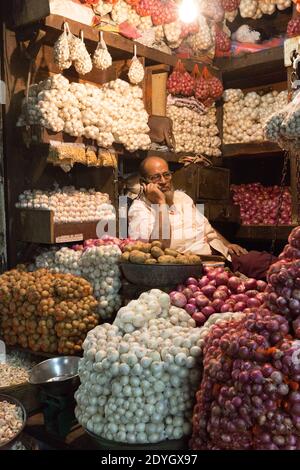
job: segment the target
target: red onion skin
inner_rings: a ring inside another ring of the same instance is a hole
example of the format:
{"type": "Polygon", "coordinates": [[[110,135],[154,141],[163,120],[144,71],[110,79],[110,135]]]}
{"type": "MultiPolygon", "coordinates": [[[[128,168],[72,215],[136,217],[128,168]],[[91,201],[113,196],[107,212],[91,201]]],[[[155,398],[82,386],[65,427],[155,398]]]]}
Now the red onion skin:
{"type": "Polygon", "coordinates": [[[207,319],[205,315],[202,314],[204,313],[198,312],[197,312],[192,315],[192,318],[196,321],[197,325],[201,326],[205,323],[207,319]]]}
{"type": "Polygon", "coordinates": [[[197,306],[201,309],[209,305],[210,301],[205,296],[201,295],[200,297],[200,295],[196,297],[196,302],[197,306]]]}
{"type": "Polygon", "coordinates": [[[186,283],[189,287],[189,285],[193,285],[197,286],[198,284],[198,283],[197,279],[191,277],[187,279],[186,283]]]}
{"type": "Polygon", "coordinates": [[[209,285],[205,286],[201,289],[201,290],[203,294],[209,298],[212,298],[213,295],[216,290],[217,289],[213,286],[209,285]]]}
{"type": "Polygon", "coordinates": [[[185,296],[187,299],[188,301],[188,299],[193,297],[193,293],[189,288],[185,288],[182,292],[185,296]]]}
{"type": "Polygon", "coordinates": [[[202,313],[208,318],[210,316],[215,313],[215,311],[213,307],[211,306],[207,306],[202,309],[202,313]]]}
{"type": "Polygon", "coordinates": [[[185,309],[188,314],[192,315],[197,312],[197,307],[195,305],[191,304],[190,305],[189,303],[185,305],[185,309]]]}
{"type": "Polygon", "coordinates": [[[234,276],[232,276],[228,281],[228,287],[232,292],[236,292],[237,290],[240,285],[241,281],[238,277],[234,276]]]}
{"type": "Polygon", "coordinates": [[[174,291],[169,294],[170,296],[171,301],[172,305],[174,305],[181,308],[185,307],[186,303],[187,305],[187,300],[183,293],[177,292],[178,291],[174,291]]]}

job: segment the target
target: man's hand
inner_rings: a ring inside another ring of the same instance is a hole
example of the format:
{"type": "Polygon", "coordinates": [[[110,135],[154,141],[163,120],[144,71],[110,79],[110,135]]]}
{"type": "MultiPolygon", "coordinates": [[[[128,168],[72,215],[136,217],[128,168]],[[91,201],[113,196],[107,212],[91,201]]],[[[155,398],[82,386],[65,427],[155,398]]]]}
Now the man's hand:
{"type": "Polygon", "coordinates": [[[157,184],[151,183],[144,187],[146,198],[153,204],[166,204],[166,199],[164,193],[158,188],[157,184]]]}
{"type": "Polygon", "coordinates": [[[231,244],[227,245],[228,250],[230,255],[234,254],[238,256],[240,256],[244,254],[247,254],[248,252],[247,250],[236,244],[231,244]]]}

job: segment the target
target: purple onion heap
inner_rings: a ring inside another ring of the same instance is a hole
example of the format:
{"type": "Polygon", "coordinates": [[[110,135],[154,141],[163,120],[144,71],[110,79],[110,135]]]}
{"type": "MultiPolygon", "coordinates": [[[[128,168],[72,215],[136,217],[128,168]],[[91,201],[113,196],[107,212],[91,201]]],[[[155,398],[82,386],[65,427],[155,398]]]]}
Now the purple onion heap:
{"type": "Polygon", "coordinates": [[[193,450],[213,449],[231,450],[300,450],[300,393],[299,389],[300,373],[300,346],[288,336],[289,326],[285,318],[272,312],[265,308],[253,309],[241,319],[226,321],[212,327],[204,345],[204,373],[200,388],[196,395],[197,403],[194,409],[193,424],[193,434],[190,445],[193,450]]]}
{"type": "Polygon", "coordinates": [[[201,279],[189,278],[186,280],[185,285],[178,285],[176,291],[171,292],[170,295],[172,305],[183,308],[188,312],[197,323],[198,326],[202,326],[212,314],[216,313],[237,312],[247,311],[247,309],[261,306],[264,302],[264,292],[267,284],[263,281],[258,281],[254,279],[248,279],[245,281],[222,268],[218,268],[205,268],[205,274],[201,279]]]}

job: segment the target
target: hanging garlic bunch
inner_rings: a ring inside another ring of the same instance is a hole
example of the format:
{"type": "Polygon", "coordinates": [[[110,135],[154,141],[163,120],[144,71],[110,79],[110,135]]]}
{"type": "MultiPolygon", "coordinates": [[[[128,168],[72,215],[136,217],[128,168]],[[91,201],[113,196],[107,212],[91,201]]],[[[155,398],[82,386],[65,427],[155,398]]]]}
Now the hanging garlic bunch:
{"type": "Polygon", "coordinates": [[[103,37],[103,31],[101,31],[100,36],[100,40],[94,53],[93,59],[93,63],[95,67],[101,70],[105,70],[111,66],[112,64],[112,58],[109,52],[108,52],[106,44],[103,37]]]}
{"type": "Polygon", "coordinates": [[[70,32],[69,27],[67,21],[64,24],[64,30],[54,45],[54,62],[58,67],[61,70],[67,69],[71,66],[72,62],[70,58],[69,40],[70,36],[70,32]]]}
{"type": "Polygon", "coordinates": [[[166,24],[163,26],[164,34],[166,38],[169,43],[174,43],[178,41],[180,37],[181,31],[181,25],[178,19],[177,21],[170,23],[166,24]]]}
{"type": "Polygon", "coordinates": [[[237,9],[231,12],[226,11],[225,14],[225,19],[230,22],[233,22],[237,16],[238,15],[238,11],[237,9]]]}
{"type": "Polygon", "coordinates": [[[113,6],[112,4],[102,0],[99,0],[98,4],[95,6],[94,7],[94,12],[98,14],[102,17],[108,14],[112,11],[113,6]]]}
{"type": "Polygon", "coordinates": [[[129,10],[132,8],[123,0],[119,0],[118,2],[114,4],[111,13],[112,20],[118,24],[120,24],[128,20],[129,14],[129,10]]]}
{"type": "Polygon", "coordinates": [[[205,50],[212,46],[213,40],[210,29],[204,16],[200,16],[199,19],[199,32],[190,36],[187,41],[194,51],[195,52],[197,52],[201,50],[205,50]]]}
{"type": "Polygon", "coordinates": [[[254,18],[256,14],[258,7],[258,1],[256,0],[241,0],[240,5],[240,13],[243,18],[254,18]]]}
{"type": "Polygon", "coordinates": [[[131,83],[133,84],[137,84],[141,82],[143,80],[144,76],[144,69],[142,65],[138,59],[136,53],[137,51],[137,47],[135,43],[134,48],[134,54],[128,73],[128,77],[131,83]]]}
{"type": "Polygon", "coordinates": [[[259,9],[263,12],[261,13],[271,15],[276,11],[276,6],[275,2],[271,2],[267,0],[259,0],[258,5],[259,9]]]}
{"type": "Polygon", "coordinates": [[[276,0],[276,4],[278,9],[280,10],[284,10],[288,8],[292,5],[292,0],[276,0]]]}
{"type": "Polygon", "coordinates": [[[84,75],[88,73],[92,70],[92,66],[93,67],[91,58],[88,52],[84,43],[83,34],[82,30],[81,32],[81,36],[80,43],[77,42],[76,51],[76,60],[74,60],[74,65],[76,70],[79,74],[84,75]]]}

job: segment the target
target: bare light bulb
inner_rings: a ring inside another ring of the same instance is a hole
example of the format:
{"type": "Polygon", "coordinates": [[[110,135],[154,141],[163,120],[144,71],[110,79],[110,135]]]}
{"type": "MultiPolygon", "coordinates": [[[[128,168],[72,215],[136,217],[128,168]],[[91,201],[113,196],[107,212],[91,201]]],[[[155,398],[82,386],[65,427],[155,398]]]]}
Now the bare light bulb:
{"type": "Polygon", "coordinates": [[[197,18],[199,14],[199,11],[197,3],[195,0],[182,0],[182,1],[179,7],[179,17],[182,22],[186,23],[190,23],[194,22],[197,18]]]}

